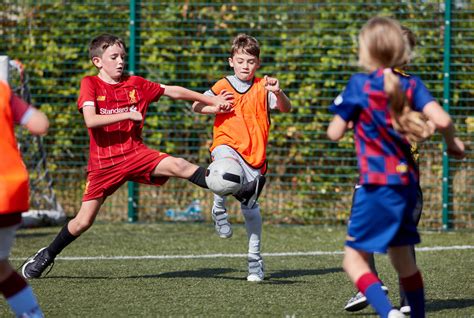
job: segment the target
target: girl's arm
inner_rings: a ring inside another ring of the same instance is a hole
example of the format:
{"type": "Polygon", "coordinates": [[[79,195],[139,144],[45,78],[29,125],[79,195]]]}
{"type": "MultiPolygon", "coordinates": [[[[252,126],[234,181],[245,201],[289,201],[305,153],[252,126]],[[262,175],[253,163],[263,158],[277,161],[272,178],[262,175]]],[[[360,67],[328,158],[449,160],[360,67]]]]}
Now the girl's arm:
{"type": "Polygon", "coordinates": [[[436,102],[432,101],[425,105],[423,109],[423,112],[434,125],[438,131],[442,134],[447,146],[448,154],[453,156],[457,158],[463,158],[465,155],[465,148],[464,144],[460,139],[456,137],[456,131],[451,118],[447,112],[436,102]]]}
{"type": "Polygon", "coordinates": [[[348,125],[348,124],[341,116],[337,115],[335,115],[329,125],[327,131],[327,135],[329,139],[333,141],[337,141],[341,139],[344,135],[347,129],[348,125]]]}

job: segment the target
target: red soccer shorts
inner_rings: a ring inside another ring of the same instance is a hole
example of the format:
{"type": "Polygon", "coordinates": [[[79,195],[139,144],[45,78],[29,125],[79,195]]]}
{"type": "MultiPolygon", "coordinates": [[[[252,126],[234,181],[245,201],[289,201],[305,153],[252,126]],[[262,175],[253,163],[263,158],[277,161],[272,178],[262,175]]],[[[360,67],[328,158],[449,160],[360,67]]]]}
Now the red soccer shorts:
{"type": "Polygon", "coordinates": [[[167,182],[170,177],[152,177],[152,173],[157,165],[165,158],[170,155],[144,147],[137,150],[138,153],[131,155],[127,155],[127,160],[115,165],[101,169],[90,171],[87,176],[87,182],[82,201],[88,201],[93,199],[104,198],[111,195],[122,185],[127,181],[133,181],[139,183],[160,186],[167,182]]]}

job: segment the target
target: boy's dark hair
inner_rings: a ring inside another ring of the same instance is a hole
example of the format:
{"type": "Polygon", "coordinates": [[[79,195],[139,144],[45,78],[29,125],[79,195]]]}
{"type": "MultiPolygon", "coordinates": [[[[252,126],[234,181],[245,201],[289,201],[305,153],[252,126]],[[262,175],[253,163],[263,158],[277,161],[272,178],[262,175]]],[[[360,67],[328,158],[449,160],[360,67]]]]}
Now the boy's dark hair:
{"type": "Polygon", "coordinates": [[[116,36],[109,34],[103,34],[98,36],[91,40],[89,47],[89,56],[91,60],[95,57],[102,57],[102,56],[104,52],[107,48],[116,44],[118,44],[123,47],[124,51],[126,51],[126,46],[123,40],[120,38],[116,36]]]}
{"type": "Polygon", "coordinates": [[[259,58],[260,52],[260,50],[258,42],[254,37],[244,34],[239,34],[234,38],[231,49],[230,54],[231,58],[237,53],[240,51],[256,57],[259,58]]]}

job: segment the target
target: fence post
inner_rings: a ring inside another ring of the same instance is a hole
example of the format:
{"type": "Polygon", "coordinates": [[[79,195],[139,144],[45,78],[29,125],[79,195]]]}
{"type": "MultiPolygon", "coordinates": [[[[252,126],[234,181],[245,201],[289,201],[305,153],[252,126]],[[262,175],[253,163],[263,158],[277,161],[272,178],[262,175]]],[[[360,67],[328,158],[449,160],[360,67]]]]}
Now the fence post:
{"type": "MultiPolygon", "coordinates": [[[[130,37],[128,55],[128,70],[131,75],[135,74],[136,68],[136,20],[137,16],[136,12],[137,2],[139,0],[130,0],[129,7],[129,27],[130,37]]],[[[128,181],[128,222],[136,222],[138,219],[138,202],[139,198],[138,189],[138,184],[134,182],[128,181]]]]}
{"type": "MultiPolygon", "coordinates": [[[[445,5],[444,28],[444,42],[443,65],[443,107],[449,114],[450,106],[450,100],[451,96],[450,87],[450,81],[451,73],[450,75],[451,52],[451,0],[445,0],[444,5],[445,5]]],[[[443,162],[442,185],[442,215],[443,229],[448,230],[451,226],[449,210],[452,200],[452,196],[450,196],[450,188],[451,182],[449,170],[450,166],[449,158],[447,154],[446,142],[443,142],[443,162]]]]}

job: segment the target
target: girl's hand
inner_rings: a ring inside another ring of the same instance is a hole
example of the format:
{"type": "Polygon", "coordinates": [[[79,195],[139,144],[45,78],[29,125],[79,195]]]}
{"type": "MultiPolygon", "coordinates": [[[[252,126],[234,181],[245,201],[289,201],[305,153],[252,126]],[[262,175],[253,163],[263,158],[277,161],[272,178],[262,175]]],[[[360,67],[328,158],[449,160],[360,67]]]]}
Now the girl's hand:
{"type": "Polygon", "coordinates": [[[457,137],[455,137],[452,143],[447,145],[447,151],[448,155],[453,157],[457,159],[463,159],[465,156],[465,146],[463,142],[457,137]]]}

